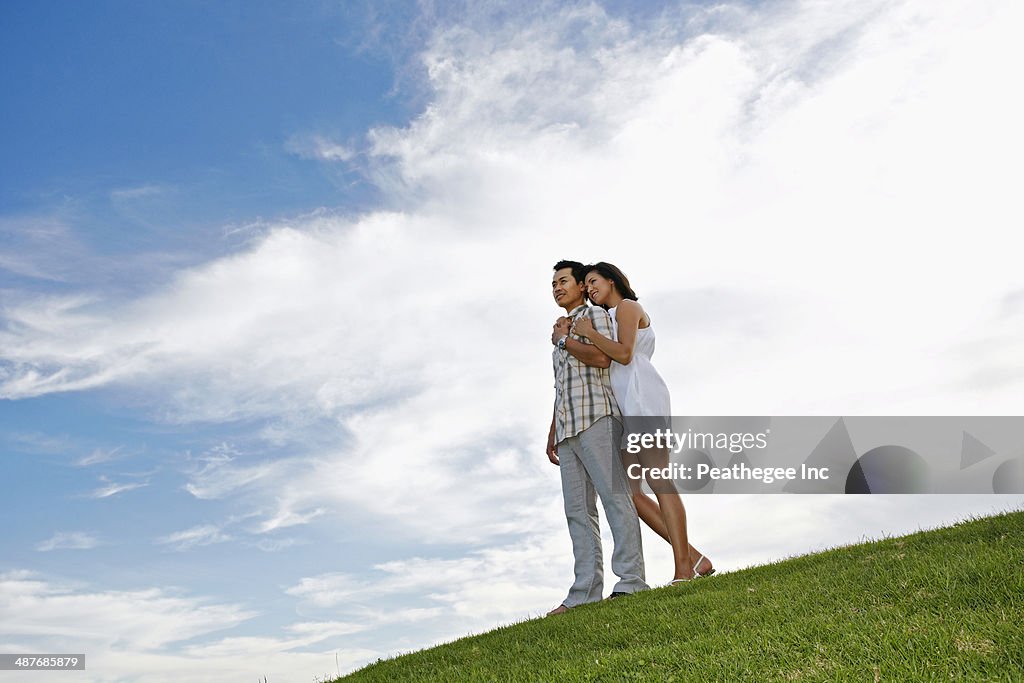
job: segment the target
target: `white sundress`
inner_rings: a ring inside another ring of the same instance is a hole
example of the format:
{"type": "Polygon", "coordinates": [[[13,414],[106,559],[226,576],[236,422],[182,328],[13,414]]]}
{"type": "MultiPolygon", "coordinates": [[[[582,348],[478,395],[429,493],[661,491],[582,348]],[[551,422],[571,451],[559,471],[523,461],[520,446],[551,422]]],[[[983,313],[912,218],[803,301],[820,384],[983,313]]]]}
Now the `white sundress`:
{"type": "MultiPolygon", "coordinates": [[[[670,392],[666,384],[651,362],[655,347],[655,335],[652,324],[646,328],[638,329],[631,362],[625,365],[613,360],[610,367],[610,380],[613,393],[623,416],[671,416],[670,392]]],[[[608,310],[611,317],[615,340],[618,341],[618,326],[616,320],[616,308],[608,310]]]]}

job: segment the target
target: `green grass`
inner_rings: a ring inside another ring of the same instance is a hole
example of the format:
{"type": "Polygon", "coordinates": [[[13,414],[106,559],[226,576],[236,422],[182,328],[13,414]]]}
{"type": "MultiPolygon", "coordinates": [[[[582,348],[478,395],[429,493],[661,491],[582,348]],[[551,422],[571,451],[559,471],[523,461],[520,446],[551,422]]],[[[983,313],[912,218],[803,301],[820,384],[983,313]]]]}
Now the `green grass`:
{"type": "Polygon", "coordinates": [[[1024,512],[1017,511],[936,530],[836,549],[703,579],[688,585],[663,588],[612,601],[578,607],[565,615],[530,620],[433,648],[374,663],[338,681],[787,681],[1024,681],[1024,512]]]}

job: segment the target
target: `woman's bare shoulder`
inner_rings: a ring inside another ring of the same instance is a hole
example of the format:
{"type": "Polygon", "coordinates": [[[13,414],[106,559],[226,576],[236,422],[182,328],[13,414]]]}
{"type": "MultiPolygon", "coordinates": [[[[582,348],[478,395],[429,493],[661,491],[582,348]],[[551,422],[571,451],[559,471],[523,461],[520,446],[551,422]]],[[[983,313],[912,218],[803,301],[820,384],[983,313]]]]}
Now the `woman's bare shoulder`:
{"type": "Polygon", "coordinates": [[[642,329],[650,326],[650,320],[641,304],[633,300],[623,300],[616,309],[616,321],[620,324],[625,321],[631,322],[636,321],[638,328],[642,329]]]}
{"type": "Polygon", "coordinates": [[[616,308],[616,315],[617,317],[623,314],[627,314],[631,317],[643,317],[645,313],[644,309],[637,301],[631,300],[622,300],[616,308]]]}

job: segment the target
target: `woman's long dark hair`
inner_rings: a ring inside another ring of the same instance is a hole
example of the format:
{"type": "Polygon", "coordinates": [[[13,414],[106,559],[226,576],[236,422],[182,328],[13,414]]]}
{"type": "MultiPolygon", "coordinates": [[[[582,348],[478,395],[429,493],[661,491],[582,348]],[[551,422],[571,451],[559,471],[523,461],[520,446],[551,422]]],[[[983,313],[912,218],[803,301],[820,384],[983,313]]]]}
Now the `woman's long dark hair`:
{"type": "Polygon", "coordinates": [[[586,266],[584,273],[596,272],[604,278],[612,281],[616,290],[623,299],[637,301],[638,297],[632,289],[626,276],[619,268],[612,264],[605,262],[600,262],[586,266]]]}

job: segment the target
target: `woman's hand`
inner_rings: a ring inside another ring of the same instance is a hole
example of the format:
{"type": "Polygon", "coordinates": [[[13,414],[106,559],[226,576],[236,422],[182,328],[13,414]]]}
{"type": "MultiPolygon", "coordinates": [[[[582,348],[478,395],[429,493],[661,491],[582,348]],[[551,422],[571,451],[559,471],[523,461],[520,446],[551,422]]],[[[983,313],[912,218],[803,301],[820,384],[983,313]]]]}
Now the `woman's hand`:
{"type": "Polygon", "coordinates": [[[573,327],[573,331],[580,336],[589,338],[594,334],[595,330],[590,319],[586,317],[582,317],[578,319],[573,327]]]}

